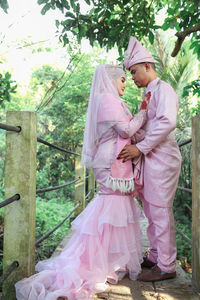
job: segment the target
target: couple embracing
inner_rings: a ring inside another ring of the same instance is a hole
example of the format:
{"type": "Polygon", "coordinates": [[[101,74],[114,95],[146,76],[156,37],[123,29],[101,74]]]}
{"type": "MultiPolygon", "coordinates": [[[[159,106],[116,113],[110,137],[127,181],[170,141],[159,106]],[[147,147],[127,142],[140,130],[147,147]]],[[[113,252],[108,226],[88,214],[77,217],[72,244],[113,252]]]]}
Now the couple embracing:
{"type": "Polygon", "coordinates": [[[146,87],[144,97],[139,112],[133,117],[128,107],[120,98],[124,93],[126,77],[124,71],[120,66],[102,65],[97,68],[94,74],[90,95],[84,138],[82,156],[82,163],[89,168],[93,168],[96,180],[99,184],[99,192],[82,213],[73,221],[72,226],[76,231],[59,256],[40,262],[36,265],[37,274],[16,283],[16,296],[18,300],[55,300],[60,297],[71,300],[80,299],[93,299],[95,293],[104,291],[110,283],[115,284],[127,274],[132,280],[151,281],[156,281],[175,277],[176,249],[174,222],[172,207],[181,165],[181,156],[173,134],[176,124],[176,118],[178,106],[176,94],[169,84],[160,80],[156,74],[153,57],[134,37],[130,37],[128,48],[125,54],[124,64],[126,69],[130,71],[133,79],[138,88],[146,87]],[[147,233],[150,245],[146,255],[142,255],[140,223],[140,211],[133,196],[139,197],[142,201],[144,212],[148,220],[147,233]],[[143,267],[149,268],[148,272],[142,272],[143,267]]]}

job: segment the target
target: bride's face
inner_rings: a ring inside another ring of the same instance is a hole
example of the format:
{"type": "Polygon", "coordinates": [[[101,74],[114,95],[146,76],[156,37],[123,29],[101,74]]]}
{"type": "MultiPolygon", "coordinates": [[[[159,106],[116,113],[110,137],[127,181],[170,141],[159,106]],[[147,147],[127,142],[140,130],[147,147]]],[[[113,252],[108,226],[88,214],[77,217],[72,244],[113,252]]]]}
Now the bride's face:
{"type": "Polygon", "coordinates": [[[126,77],[124,72],[116,81],[117,83],[117,88],[119,96],[123,96],[126,85],[126,77]]]}

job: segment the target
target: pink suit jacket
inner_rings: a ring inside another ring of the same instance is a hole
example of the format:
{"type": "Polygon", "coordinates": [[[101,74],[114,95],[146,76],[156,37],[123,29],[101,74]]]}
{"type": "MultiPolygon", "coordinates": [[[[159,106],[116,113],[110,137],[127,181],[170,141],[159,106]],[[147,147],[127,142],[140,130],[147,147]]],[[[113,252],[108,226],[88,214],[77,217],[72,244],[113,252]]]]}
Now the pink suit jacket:
{"type": "Polygon", "coordinates": [[[178,182],[181,165],[181,155],[176,141],[174,137],[174,130],[176,126],[176,119],[178,108],[177,96],[172,87],[167,83],[162,81],[158,78],[149,83],[144,93],[151,92],[151,97],[148,108],[147,121],[143,128],[146,132],[145,139],[135,145],[139,148],[138,149],[144,154],[144,185],[141,191],[141,198],[153,205],[161,207],[171,207],[173,204],[174,197],[178,182]]]}

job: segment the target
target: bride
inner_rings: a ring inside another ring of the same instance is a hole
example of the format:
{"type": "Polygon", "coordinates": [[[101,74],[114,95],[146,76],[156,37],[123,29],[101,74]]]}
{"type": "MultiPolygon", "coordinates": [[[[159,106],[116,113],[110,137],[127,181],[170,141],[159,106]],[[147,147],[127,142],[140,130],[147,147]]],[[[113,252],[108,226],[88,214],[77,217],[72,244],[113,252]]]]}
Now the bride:
{"type": "Polygon", "coordinates": [[[71,300],[78,299],[93,299],[95,293],[101,292],[107,288],[107,282],[116,283],[128,273],[131,280],[136,280],[141,270],[142,257],[141,240],[141,233],[139,225],[139,216],[140,212],[131,194],[134,190],[134,175],[131,161],[124,162],[116,158],[125,145],[131,143],[131,139],[135,140],[136,134],[146,120],[147,99],[143,100],[142,109],[133,118],[127,106],[119,97],[124,95],[125,83],[125,73],[121,67],[106,64],[98,66],[94,74],[90,95],[84,138],[82,156],[82,162],[86,167],[93,168],[96,180],[99,184],[99,193],[89,204],[85,209],[72,223],[75,232],[59,256],[44,261],[40,261],[36,266],[37,273],[16,283],[16,299],[21,300],[55,300],[61,297],[71,300]]]}

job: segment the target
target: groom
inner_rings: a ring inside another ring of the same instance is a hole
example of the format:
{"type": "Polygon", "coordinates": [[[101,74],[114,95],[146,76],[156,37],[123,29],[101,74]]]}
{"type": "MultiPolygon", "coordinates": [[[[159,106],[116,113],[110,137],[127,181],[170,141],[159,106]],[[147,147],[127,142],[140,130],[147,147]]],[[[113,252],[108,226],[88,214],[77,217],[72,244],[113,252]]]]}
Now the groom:
{"type": "Polygon", "coordinates": [[[143,203],[144,212],[148,220],[147,236],[148,235],[150,246],[142,264],[143,267],[152,268],[147,272],[142,272],[138,279],[144,281],[155,281],[172,278],[176,276],[175,268],[176,264],[176,245],[174,220],[172,207],[175,193],[177,187],[181,164],[181,157],[179,149],[174,137],[174,130],[176,126],[176,118],[178,106],[177,101],[177,96],[172,87],[167,83],[159,79],[156,74],[154,60],[150,53],[145,49],[135,37],[130,37],[128,48],[125,54],[124,62],[126,69],[130,71],[133,79],[138,88],[146,87],[145,94],[151,91],[151,97],[149,103],[147,121],[143,128],[146,132],[145,138],[141,141],[133,145],[126,146],[118,156],[125,161],[137,157],[142,153],[144,158],[144,184],[140,193],[140,197],[143,203]]]}

